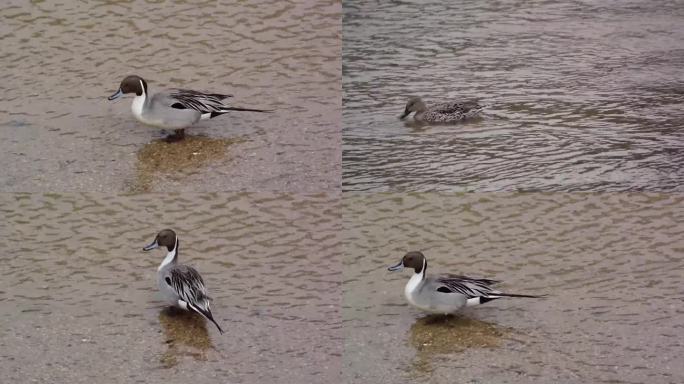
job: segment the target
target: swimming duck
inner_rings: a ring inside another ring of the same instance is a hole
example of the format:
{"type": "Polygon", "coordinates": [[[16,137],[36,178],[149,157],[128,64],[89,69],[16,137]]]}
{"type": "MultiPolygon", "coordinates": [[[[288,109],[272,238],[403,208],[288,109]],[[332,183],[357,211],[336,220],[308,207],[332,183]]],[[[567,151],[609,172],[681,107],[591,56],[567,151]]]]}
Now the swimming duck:
{"type": "Polygon", "coordinates": [[[449,102],[436,105],[429,108],[425,104],[420,97],[410,97],[407,103],[404,112],[399,119],[404,119],[410,114],[415,111],[414,120],[427,123],[453,123],[478,116],[484,107],[475,102],[449,102]]]}
{"type": "Polygon", "coordinates": [[[165,92],[149,93],[147,83],[144,79],[136,75],[130,75],[123,79],[117,92],[110,96],[108,100],[115,100],[125,94],[131,93],[135,94],[132,105],[132,112],[136,119],[145,124],[164,129],[173,129],[175,134],[167,138],[171,140],[183,139],[185,128],[201,120],[208,119],[233,111],[270,112],[266,110],[232,107],[224,104],[223,100],[233,96],[226,94],[210,93],[181,89],[173,89],[165,92]]]}
{"type": "Polygon", "coordinates": [[[478,305],[504,297],[540,298],[544,296],[537,296],[503,293],[491,287],[500,282],[488,279],[477,279],[464,276],[448,275],[433,277],[427,277],[426,273],[427,267],[427,261],[422,252],[407,252],[399,263],[388,268],[389,271],[400,271],[404,268],[414,268],[414,274],[410,279],[404,290],[405,297],[411,305],[429,313],[451,314],[465,307],[478,305]]]}
{"type": "Polygon", "coordinates": [[[145,252],[163,246],[167,248],[168,252],[158,268],[158,286],[163,297],[169,304],[182,309],[196,312],[215,324],[222,335],[224,331],[214,319],[210,307],[211,299],[208,295],[202,278],[198,271],[189,266],[178,264],[179,241],[175,232],[169,228],[159,232],[152,243],[144,247],[145,252]]]}

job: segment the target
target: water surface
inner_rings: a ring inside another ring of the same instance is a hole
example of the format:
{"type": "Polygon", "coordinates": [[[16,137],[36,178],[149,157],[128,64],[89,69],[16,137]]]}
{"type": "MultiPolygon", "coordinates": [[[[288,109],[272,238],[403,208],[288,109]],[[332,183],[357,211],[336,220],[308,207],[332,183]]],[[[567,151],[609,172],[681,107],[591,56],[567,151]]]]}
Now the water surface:
{"type": "Polygon", "coordinates": [[[345,254],[343,315],[345,335],[344,376],[348,383],[617,383],[676,383],[684,381],[682,330],[684,321],[681,269],[684,265],[684,196],[651,194],[479,194],[445,195],[424,193],[420,194],[345,194],[344,201],[345,254]],[[502,299],[468,309],[451,318],[429,316],[408,305],[402,293],[411,272],[388,272],[387,266],[397,263],[407,250],[423,250],[428,260],[428,274],[451,273],[502,280],[501,289],[512,293],[547,294],[547,299],[502,299]]]}
{"type": "Polygon", "coordinates": [[[116,196],[93,194],[0,194],[0,209],[5,219],[0,225],[1,264],[0,297],[0,370],[5,382],[70,383],[113,382],[167,383],[171,382],[236,383],[291,382],[323,383],[338,382],[341,378],[340,362],[342,349],[339,226],[338,202],[336,196],[189,194],[116,196]],[[188,312],[171,311],[158,298],[155,272],[165,253],[161,250],[143,252],[141,247],[150,242],[161,228],[172,227],[180,234],[180,261],[198,268],[213,299],[213,315],[227,333],[220,335],[214,325],[188,312]]]}
{"type": "Polygon", "coordinates": [[[266,0],[245,2],[101,2],[77,3],[6,1],[0,7],[0,41],[2,48],[3,79],[0,100],[0,162],[9,165],[0,172],[0,190],[7,191],[179,191],[271,190],[320,192],[340,185],[340,62],[341,4],[337,1],[285,2],[266,0]],[[164,132],[138,123],[131,114],[131,96],[111,103],[106,97],[115,92],[124,76],[136,73],[147,80],[151,91],[173,87],[186,88],[232,94],[232,105],[275,110],[269,114],[237,112],[199,123],[188,130],[189,140],[203,141],[212,158],[191,144],[170,149],[162,166],[145,156],[150,145],[157,151],[165,151],[164,132]],[[140,169],[157,169],[152,178],[140,178],[140,169]],[[207,161],[188,165],[188,158],[202,156],[207,161]]]}
{"type": "Polygon", "coordinates": [[[528,190],[563,191],[682,191],[684,155],[684,7],[677,1],[584,1],[482,2],[406,1],[384,2],[362,1],[344,2],[343,67],[343,189],[353,191],[505,191],[528,190]],[[446,100],[477,100],[489,106],[482,120],[449,126],[418,126],[398,120],[410,95],[421,95],[428,105],[446,100]]]}

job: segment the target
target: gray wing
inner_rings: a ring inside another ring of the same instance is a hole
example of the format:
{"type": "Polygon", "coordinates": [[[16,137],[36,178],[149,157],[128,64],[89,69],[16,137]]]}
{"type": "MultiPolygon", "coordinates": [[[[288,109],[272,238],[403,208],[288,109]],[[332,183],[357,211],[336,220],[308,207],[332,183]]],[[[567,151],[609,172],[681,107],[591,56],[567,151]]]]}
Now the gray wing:
{"type": "MultiPolygon", "coordinates": [[[[164,93],[160,92],[152,95],[151,102],[155,105],[160,105],[160,106],[176,108],[174,104],[179,102],[168,93],[164,93]]],[[[186,109],[184,107],[177,109],[186,109]]]]}
{"type": "Polygon", "coordinates": [[[169,107],[180,109],[191,109],[201,112],[202,114],[214,112],[219,112],[225,109],[226,105],[221,101],[227,98],[232,97],[232,95],[223,94],[207,93],[183,89],[174,89],[165,96],[170,100],[169,107]]]}
{"type": "Polygon", "coordinates": [[[449,293],[458,293],[470,298],[486,296],[500,293],[491,286],[499,283],[499,281],[488,279],[484,279],[470,278],[465,276],[453,275],[446,275],[437,277],[435,290],[440,292],[449,293]]]}
{"type": "Polygon", "coordinates": [[[169,271],[169,276],[167,276],[166,281],[180,297],[184,301],[203,308],[208,307],[208,302],[209,298],[202,278],[195,268],[183,265],[179,265],[169,271]],[[204,305],[205,301],[207,305],[204,305]]]}
{"type": "Polygon", "coordinates": [[[215,324],[222,335],[224,332],[218,323],[214,318],[210,308],[210,302],[211,298],[207,295],[203,280],[199,273],[194,268],[184,265],[178,265],[169,272],[169,276],[166,277],[166,282],[172,287],[182,300],[186,302],[189,308],[199,313],[215,324]]]}

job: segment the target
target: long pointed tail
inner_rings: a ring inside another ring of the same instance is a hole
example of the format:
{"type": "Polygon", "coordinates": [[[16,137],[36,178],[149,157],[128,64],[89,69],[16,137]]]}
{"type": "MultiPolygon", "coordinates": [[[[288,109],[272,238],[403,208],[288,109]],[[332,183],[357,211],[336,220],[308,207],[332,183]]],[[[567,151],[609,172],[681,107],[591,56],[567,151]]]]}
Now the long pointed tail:
{"type": "Polygon", "coordinates": [[[494,297],[512,297],[531,298],[542,298],[547,296],[545,295],[537,295],[539,296],[533,295],[514,294],[504,293],[493,293],[489,296],[494,297]]]}
{"type": "Polygon", "coordinates": [[[224,332],[217,322],[214,319],[212,314],[210,310],[206,311],[203,310],[199,308],[194,305],[190,304],[188,307],[190,308],[204,317],[208,320],[214,323],[215,325],[218,329],[221,334],[225,333],[224,332]]]}
{"type": "Polygon", "coordinates": [[[218,329],[220,333],[221,334],[225,333],[224,332],[217,322],[216,322],[211,314],[208,315],[211,315],[207,318],[215,324],[218,329]]]}
{"type": "Polygon", "coordinates": [[[269,113],[274,112],[271,110],[267,110],[255,109],[235,107],[223,107],[222,111],[207,113],[202,115],[202,119],[213,118],[229,112],[232,111],[246,111],[250,112],[269,113]]]}
{"type": "Polygon", "coordinates": [[[240,111],[259,112],[265,113],[274,112],[271,110],[253,109],[249,108],[235,107],[222,107],[222,111],[221,112],[225,113],[229,111],[240,111]]]}
{"type": "Polygon", "coordinates": [[[530,295],[515,294],[501,293],[492,293],[488,296],[482,296],[471,298],[466,300],[466,306],[473,306],[477,305],[484,304],[490,301],[505,297],[533,298],[542,298],[547,296],[545,295],[538,296],[530,295]]]}

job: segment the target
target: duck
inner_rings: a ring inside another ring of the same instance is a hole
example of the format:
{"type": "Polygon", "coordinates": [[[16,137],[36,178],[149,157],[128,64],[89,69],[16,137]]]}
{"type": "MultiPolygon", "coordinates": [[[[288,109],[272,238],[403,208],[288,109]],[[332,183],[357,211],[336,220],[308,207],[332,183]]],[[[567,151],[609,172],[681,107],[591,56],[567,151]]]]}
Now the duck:
{"type": "Polygon", "coordinates": [[[158,233],[153,242],[143,248],[143,251],[149,251],[161,247],[166,247],[167,253],[158,268],[158,286],[163,299],[172,306],[197,313],[215,325],[221,334],[225,333],[213,316],[210,305],[211,299],[208,295],[203,279],[197,270],[192,267],[178,263],[179,240],[175,231],[171,229],[164,229],[158,233]]]}
{"type": "Polygon", "coordinates": [[[399,118],[404,119],[414,112],[414,120],[418,122],[431,123],[454,123],[479,116],[484,107],[476,102],[450,102],[442,103],[428,108],[424,101],[419,97],[410,97],[406,105],[404,112],[399,118]]]}
{"type": "Polygon", "coordinates": [[[268,110],[236,107],[229,106],[222,101],[233,96],[228,94],[210,93],[184,89],[174,89],[151,94],[148,90],[147,82],[141,77],[137,75],[129,75],[122,80],[118,90],[107,99],[115,100],[126,94],[135,93],[131,108],[134,117],[139,121],[149,126],[165,129],[174,130],[174,134],[166,138],[170,141],[181,140],[185,135],[185,129],[201,120],[210,119],[227,113],[231,111],[272,112],[268,110]]]}
{"type": "Polygon", "coordinates": [[[427,259],[421,251],[412,251],[405,254],[398,264],[388,267],[388,271],[400,271],[406,268],[414,269],[414,273],[404,288],[404,296],[411,305],[423,311],[435,314],[442,314],[446,315],[453,314],[466,307],[474,306],[505,297],[530,298],[540,298],[544,296],[505,293],[491,287],[500,281],[489,279],[474,278],[458,275],[427,276],[427,259]]]}

